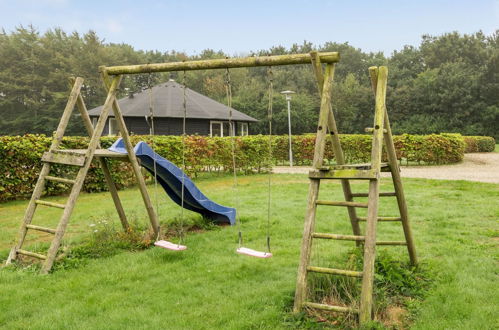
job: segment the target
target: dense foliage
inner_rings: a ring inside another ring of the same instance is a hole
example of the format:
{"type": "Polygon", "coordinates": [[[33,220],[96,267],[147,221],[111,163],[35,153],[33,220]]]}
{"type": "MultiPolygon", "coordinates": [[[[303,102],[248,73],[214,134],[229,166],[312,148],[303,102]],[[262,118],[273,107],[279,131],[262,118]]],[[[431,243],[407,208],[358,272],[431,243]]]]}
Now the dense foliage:
{"type": "MultiPolygon", "coordinates": [[[[423,36],[419,47],[406,46],[387,57],[380,53],[367,53],[346,43],[342,44],[328,42],[322,45],[314,45],[307,42],[287,48],[279,46],[253,53],[258,55],[275,54],[306,53],[313,49],[340,52],[342,59],[336,70],[333,101],[340,131],[344,133],[359,133],[372,123],[373,103],[367,70],[370,65],[389,65],[388,107],[395,133],[424,134],[446,132],[457,132],[468,135],[486,135],[499,137],[499,30],[488,36],[480,32],[468,35],[455,32],[436,36],[423,36]]],[[[103,104],[104,93],[97,70],[98,66],[218,58],[228,55],[220,51],[206,50],[195,56],[177,52],[139,51],[127,44],[107,44],[92,31],[83,35],[76,33],[68,34],[58,28],[41,34],[31,27],[19,27],[12,33],[0,32],[0,134],[50,133],[55,129],[68,95],[67,77],[78,74],[86,79],[83,93],[89,108],[103,104]]],[[[309,66],[273,67],[275,91],[290,89],[297,92],[292,99],[292,129],[295,134],[315,132],[319,103],[314,78],[309,66]]],[[[266,68],[231,69],[235,108],[262,121],[252,127],[253,133],[266,133],[266,122],[268,77],[266,68]]],[[[223,70],[187,72],[185,79],[187,86],[225,103],[223,70]]],[[[171,78],[183,81],[182,73],[139,75],[126,77],[122,85],[121,95],[146,87],[149,79],[151,84],[171,78]]],[[[274,99],[275,134],[284,134],[287,129],[285,98],[275,92],[274,99]]],[[[79,121],[73,121],[69,132],[76,135],[84,133],[79,121]]]]}
{"type": "Polygon", "coordinates": [[[493,137],[483,136],[464,136],[465,148],[465,153],[480,152],[492,152],[495,150],[496,142],[493,137]]]}
{"type": "MultiPolygon", "coordinates": [[[[28,197],[33,190],[41,168],[40,158],[50,145],[50,138],[44,135],[27,135],[23,136],[0,136],[0,201],[28,197]]],[[[429,135],[419,136],[405,134],[394,137],[398,158],[410,162],[434,164],[459,162],[463,158],[464,148],[463,138],[456,134],[429,135]]],[[[185,164],[187,174],[195,176],[202,171],[223,172],[232,170],[231,138],[194,136],[188,136],[185,140],[185,164]]],[[[254,136],[238,137],[235,141],[235,152],[238,171],[246,173],[267,171],[269,163],[268,136],[256,135],[254,136]]],[[[177,164],[182,164],[182,137],[175,136],[132,136],[132,142],[146,141],[162,156],[177,164]]],[[[340,135],[346,159],[350,162],[366,162],[370,160],[371,135],[340,135]]],[[[310,165],[313,158],[315,135],[293,136],[293,146],[295,163],[299,165],[310,165]]],[[[113,177],[119,188],[133,184],[134,180],[129,163],[109,159],[113,177]]],[[[288,159],[288,136],[272,136],[272,160],[274,164],[285,164],[288,159]]],[[[106,189],[105,179],[97,164],[93,164],[85,180],[84,190],[89,192],[102,191],[106,189]]],[[[88,147],[88,137],[67,137],[63,140],[62,148],[75,149],[88,147]]],[[[77,171],[68,166],[61,166],[53,165],[52,175],[74,179],[77,171]]],[[[55,195],[69,190],[65,184],[47,181],[46,192],[50,195],[55,195]]],[[[116,138],[105,137],[101,139],[101,147],[108,148],[116,138]]],[[[329,144],[326,150],[327,162],[334,162],[334,155],[329,144]]]]}

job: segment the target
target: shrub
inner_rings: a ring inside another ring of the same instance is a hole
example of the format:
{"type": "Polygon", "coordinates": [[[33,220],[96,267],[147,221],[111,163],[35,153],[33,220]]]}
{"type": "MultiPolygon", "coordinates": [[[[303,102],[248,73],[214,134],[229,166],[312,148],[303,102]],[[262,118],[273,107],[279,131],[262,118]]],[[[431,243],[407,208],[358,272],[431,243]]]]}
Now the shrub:
{"type": "MultiPolygon", "coordinates": [[[[0,201],[29,197],[35,186],[41,167],[40,157],[50,147],[51,139],[43,135],[27,135],[23,136],[0,136],[0,201]]],[[[156,152],[176,164],[182,167],[182,154],[185,153],[185,169],[188,174],[195,176],[202,171],[217,172],[225,172],[232,171],[232,138],[197,136],[185,136],[185,148],[182,147],[182,136],[131,136],[133,145],[142,140],[152,145],[156,152]]],[[[398,159],[430,164],[458,163],[463,158],[464,146],[463,138],[456,134],[408,135],[394,136],[394,140],[398,159]]],[[[237,169],[240,173],[265,172],[269,167],[269,136],[255,135],[235,138],[234,145],[237,169]]],[[[346,162],[366,162],[370,160],[372,136],[368,135],[340,135],[346,162]]],[[[292,136],[294,159],[296,165],[310,165],[313,159],[315,140],[315,134],[292,136]]],[[[133,184],[135,180],[131,172],[130,164],[116,160],[108,159],[113,179],[119,188],[133,184]]],[[[96,161],[91,167],[84,184],[84,190],[88,192],[106,191],[106,184],[102,173],[96,161]]],[[[285,165],[288,161],[288,136],[272,136],[272,163],[285,165]]],[[[79,149],[88,147],[88,137],[65,137],[61,145],[62,149],[79,149]]],[[[60,183],[47,182],[45,194],[54,195],[68,192],[69,186],[60,183]]],[[[53,165],[52,175],[71,178],[76,177],[76,170],[63,166],[53,165]]],[[[330,144],[327,142],[325,156],[327,162],[334,162],[335,158],[330,144]]],[[[115,141],[116,137],[102,137],[101,148],[107,148],[115,141]]],[[[478,146],[486,143],[477,141],[478,146]]]]}
{"type": "Polygon", "coordinates": [[[496,140],[492,137],[486,136],[464,136],[465,148],[465,153],[482,152],[493,152],[495,149],[496,140]]]}

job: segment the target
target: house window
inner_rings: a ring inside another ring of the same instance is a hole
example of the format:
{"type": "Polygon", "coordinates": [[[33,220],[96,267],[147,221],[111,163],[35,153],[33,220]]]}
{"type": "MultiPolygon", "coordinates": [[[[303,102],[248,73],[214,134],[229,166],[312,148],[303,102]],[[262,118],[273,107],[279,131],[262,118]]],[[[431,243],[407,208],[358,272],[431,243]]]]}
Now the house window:
{"type": "Polygon", "coordinates": [[[243,136],[247,136],[249,132],[248,125],[248,123],[239,123],[238,128],[239,126],[239,132],[238,130],[239,135],[243,136]]]}
{"type": "Polygon", "coordinates": [[[108,134],[111,135],[118,135],[119,131],[117,125],[116,119],[114,118],[109,118],[108,124],[109,123],[108,127],[109,129],[108,134]]]}
{"type": "Polygon", "coordinates": [[[231,131],[230,126],[231,126],[229,122],[227,121],[211,121],[210,124],[210,136],[221,136],[221,137],[225,136],[229,136],[234,133],[234,132],[233,128],[231,131]]]}
{"type": "Polygon", "coordinates": [[[92,119],[92,124],[94,128],[96,127],[97,123],[97,119],[98,118],[94,117],[92,119]]]}

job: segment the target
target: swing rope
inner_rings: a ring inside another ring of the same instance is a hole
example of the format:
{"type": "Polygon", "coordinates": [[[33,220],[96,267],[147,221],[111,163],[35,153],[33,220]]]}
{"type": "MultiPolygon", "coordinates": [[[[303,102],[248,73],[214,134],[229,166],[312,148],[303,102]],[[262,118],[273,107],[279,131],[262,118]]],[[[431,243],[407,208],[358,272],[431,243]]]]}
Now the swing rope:
{"type": "MultiPolygon", "coordinates": [[[[155,132],[154,112],[153,97],[153,92],[151,80],[151,73],[149,73],[148,76],[147,84],[149,92],[149,111],[150,125],[151,148],[155,151],[155,138],[154,140],[155,132]]],[[[157,164],[156,153],[154,153],[153,163],[154,181],[154,199],[156,208],[156,212],[158,219],[160,218],[159,203],[157,192],[158,183],[157,176],[157,164]]],[[[160,228],[158,228],[157,236],[156,237],[156,241],[158,241],[160,236],[160,228]]],[[[149,122],[147,119],[146,117],[146,122],[149,122]]]]}
{"type": "Polygon", "coordinates": [[[267,252],[271,253],[270,242],[270,234],[271,212],[271,198],[272,176],[272,163],[273,157],[272,142],[272,130],[273,108],[273,73],[272,68],[273,67],[269,66],[267,71],[269,83],[268,98],[269,96],[268,105],[268,112],[269,132],[268,147],[269,151],[268,158],[269,165],[268,184],[268,194],[267,217],[267,252]]]}
{"type": "Polygon", "coordinates": [[[183,112],[182,135],[182,142],[181,140],[182,148],[182,169],[181,192],[181,219],[179,237],[179,246],[183,242],[184,236],[184,208],[185,186],[185,176],[186,176],[185,172],[186,168],[185,155],[185,148],[186,126],[187,108],[186,85],[186,72],[184,69],[182,78],[183,94],[183,112]]]}
{"type": "MultiPolygon", "coordinates": [[[[225,79],[225,87],[226,91],[227,103],[229,114],[229,127],[231,139],[231,153],[232,159],[233,181],[233,187],[236,209],[239,210],[239,196],[238,192],[237,171],[236,165],[235,146],[235,126],[233,129],[233,122],[232,99],[232,95],[231,80],[229,68],[226,68],[225,79]]],[[[241,248],[243,243],[242,232],[242,222],[238,212],[236,211],[236,222],[238,226],[238,247],[241,248]]]]}
{"type": "MultiPolygon", "coordinates": [[[[159,240],[160,236],[160,231],[159,229],[154,245],[163,248],[176,251],[181,251],[187,249],[187,247],[182,245],[184,234],[183,228],[184,224],[184,197],[185,175],[185,149],[186,115],[186,102],[185,79],[185,72],[184,70],[183,86],[184,84],[183,95],[184,100],[183,102],[184,114],[183,123],[182,146],[182,171],[181,206],[181,220],[179,234],[179,243],[177,244],[164,240],[159,240]]],[[[149,116],[151,119],[150,129],[151,141],[151,146],[154,151],[155,149],[155,143],[154,138],[155,134],[154,115],[154,110],[153,93],[151,83],[151,74],[150,72],[148,77],[149,99],[149,116]]],[[[159,219],[159,203],[157,195],[157,188],[158,184],[157,173],[157,162],[159,158],[156,152],[154,152],[153,161],[154,185],[154,196],[156,207],[156,212],[159,219]]],[[[147,123],[149,123],[146,116],[147,123]]]]}
{"type": "MultiPolygon", "coordinates": [[[[271,207],[271,183],[272,139],[272,109],[273,87],[273,76],[272,67],[269,67],[267,72],[269,79],[269,98],[268,109],[269,131],[269,164],[270,172],[268,178],[268,192],[267,219],[266,242],[266,252],[262,252],[242,247],[243,240],[242,233],[242,222],[239,215],[239,212],[236,212],[236,221],[238,225],[238,248],[236,252],[250,256],[262,258],[267,258],[272,257],[272,253],[270,251],[270,229],[271,207]]],[[[231,149],[232,157],[233,177],[234,183],[233,187],[236,200],[236,210],[239,210],[239,204],[237,180],[236,158],[235,153],[235,130],[233,126],[232,95],[230,73],[229,69],[226,67],[225,84],[229,117],[229,128],[231,131],[231,149]]]]}

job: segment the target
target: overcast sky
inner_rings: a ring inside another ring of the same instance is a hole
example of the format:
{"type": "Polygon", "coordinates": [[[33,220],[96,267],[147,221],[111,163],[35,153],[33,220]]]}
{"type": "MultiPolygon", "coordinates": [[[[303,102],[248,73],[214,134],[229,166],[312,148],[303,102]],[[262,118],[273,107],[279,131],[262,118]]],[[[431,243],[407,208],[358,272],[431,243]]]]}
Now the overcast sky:
{"type": "Polygon", "coordinates": [[[319,45],[328,41],[345,42],[367,51],[382,51],[389,55],[393,50],[401,48],[405,45],[418,45],[422,34],[438,35],[445,32],[456,31],[463,33],[471,33],[481,30],[488,34],[499,28],[499,0],[434,0],[400,1],[379,0],[375,1],[357,0],[348,1],[292,0],[242,1],[202,0],[166,1],[132,0],[10,0],[0,0],[0,25],[8,32],[13,30],[16,26],[32,24],[42,32],[54,27],[60,27],[67,31],[87,32],[91,28],[108,42],[130,44],[137,49],[166,51],[175,50],[195,54],[204,49],[222,50],[231,55],[243,54],[249,51],[265,49],[275,45],[290,46],[294,43],[302,43],[304,39],[319,45]]]}

